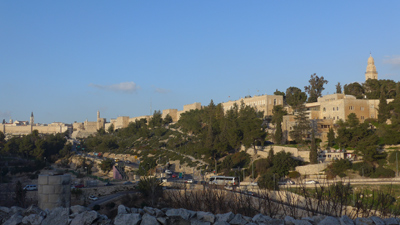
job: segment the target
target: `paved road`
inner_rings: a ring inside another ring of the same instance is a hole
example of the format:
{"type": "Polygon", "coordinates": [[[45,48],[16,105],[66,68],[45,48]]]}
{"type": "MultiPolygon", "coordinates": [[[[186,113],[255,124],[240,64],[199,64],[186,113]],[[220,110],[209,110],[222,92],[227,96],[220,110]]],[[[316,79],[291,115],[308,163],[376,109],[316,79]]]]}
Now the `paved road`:
{"type": "Polygon", "coordinates": [[[101,197],[97,200],[96,201],[92,201],[88,206],[89,208],[93,208],[93,206],[97,204],[98,205],[102,204],[117,198],[126,194],[129,194],[139,192],[136,190],[134,191],[129,191],[119,192],[114,194],[101,197]]]}

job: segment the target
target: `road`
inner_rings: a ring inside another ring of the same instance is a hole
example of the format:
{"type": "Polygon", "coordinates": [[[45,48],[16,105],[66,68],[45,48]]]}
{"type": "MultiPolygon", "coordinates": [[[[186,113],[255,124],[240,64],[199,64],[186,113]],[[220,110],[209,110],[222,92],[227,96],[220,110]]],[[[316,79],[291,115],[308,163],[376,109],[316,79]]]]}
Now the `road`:
{"type": "Polygon", "coordinates": [[[95,201],[92,201],[88,206],[89,208],[93,208],[95,204],[96,205],[99,205],[107,202],[124,195],[138,192],[137,190],[133,191],[128,191],[120,192],[113,194],[101,197],[99,197],[99,199],[95,201]]]}

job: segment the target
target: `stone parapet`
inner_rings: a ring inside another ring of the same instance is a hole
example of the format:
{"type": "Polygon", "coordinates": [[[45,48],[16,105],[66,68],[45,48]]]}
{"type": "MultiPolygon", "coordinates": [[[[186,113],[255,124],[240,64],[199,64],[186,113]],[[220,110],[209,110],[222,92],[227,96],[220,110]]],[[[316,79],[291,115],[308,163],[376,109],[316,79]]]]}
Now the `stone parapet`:
{"type": "Polygon", "coordinates": [[[70,207],[71,197],[71,175],[67,174],[65,175],[61,175],[41,174],[38,178],[38,204],[41,209],[53,209],[57,207],[70,207]]]}

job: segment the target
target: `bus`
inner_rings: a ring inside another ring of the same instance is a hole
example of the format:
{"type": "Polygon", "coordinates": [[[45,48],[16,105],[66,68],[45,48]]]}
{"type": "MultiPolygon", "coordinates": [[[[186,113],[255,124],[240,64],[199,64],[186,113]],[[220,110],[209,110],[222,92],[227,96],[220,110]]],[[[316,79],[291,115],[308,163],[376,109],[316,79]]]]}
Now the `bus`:
{"type": "Polygon", "coordinates": [[[228,185],[237,186],[239,185],[239,181],[237,177],[229,176],[211,176],[209,180],[209,184],[222,185],[228,185]]]}

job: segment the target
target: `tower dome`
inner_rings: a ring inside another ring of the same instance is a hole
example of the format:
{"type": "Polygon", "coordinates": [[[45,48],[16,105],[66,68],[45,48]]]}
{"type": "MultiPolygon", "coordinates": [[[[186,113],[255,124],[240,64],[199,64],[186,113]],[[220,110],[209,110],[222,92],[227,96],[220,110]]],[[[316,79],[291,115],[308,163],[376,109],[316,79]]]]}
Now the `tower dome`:
{"type": "Polygon", "coordinates": [[[368,63],[365,74],[365,78],[366,80],[371,79],[378,79],[378,72],[376,70],[376,66],[374,64],[374,60],[371,54],[370,53],[370,57],[368,59],[368,63]]]}

